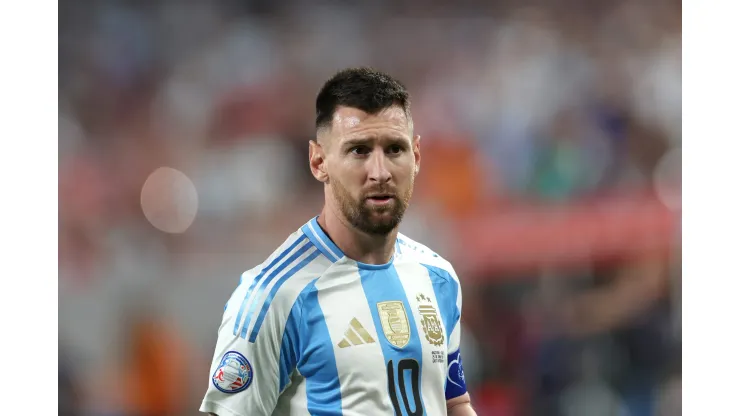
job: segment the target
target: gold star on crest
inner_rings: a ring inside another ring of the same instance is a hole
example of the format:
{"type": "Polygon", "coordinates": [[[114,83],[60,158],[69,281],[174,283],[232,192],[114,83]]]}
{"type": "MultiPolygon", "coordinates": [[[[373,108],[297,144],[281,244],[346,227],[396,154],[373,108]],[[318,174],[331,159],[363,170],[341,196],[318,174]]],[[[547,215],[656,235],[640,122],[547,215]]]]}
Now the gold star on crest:
{"type": "Polygon", "coordinates": [[[418,294],[416,298],[418,302],[424,301],[429,302],[431,302],[431,299],[427,297],[423,294],[418,294]]]}

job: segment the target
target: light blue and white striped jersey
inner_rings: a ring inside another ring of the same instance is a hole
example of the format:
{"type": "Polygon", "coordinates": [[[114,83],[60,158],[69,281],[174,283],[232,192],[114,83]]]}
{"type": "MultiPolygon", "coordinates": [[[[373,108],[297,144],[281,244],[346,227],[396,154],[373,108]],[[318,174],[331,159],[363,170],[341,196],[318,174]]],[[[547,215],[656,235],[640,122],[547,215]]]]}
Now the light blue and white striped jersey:
{"type": "Polygon", "coordinates": [[[346,257],[324,232],[314,218],[293,234],[261,265],[244,273],[239,285],[227,303],[220,328],[207,391],[200,410],[223,416],[286,415],[342,415],[346,416],[389,415],[446,415],[446,400],[463,395],[466,391],[460,355],[460,316],[462,301],[459,281],[450,263],[427,248],[399,234],[392,262],[384,265],[363,264],[346,257]]]}

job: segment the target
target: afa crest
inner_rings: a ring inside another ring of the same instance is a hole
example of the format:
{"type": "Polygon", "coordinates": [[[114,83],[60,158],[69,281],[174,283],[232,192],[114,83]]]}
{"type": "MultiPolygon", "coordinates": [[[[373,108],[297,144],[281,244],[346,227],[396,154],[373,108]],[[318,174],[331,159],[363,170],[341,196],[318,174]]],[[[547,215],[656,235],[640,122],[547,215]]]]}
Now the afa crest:
{"type": "Polygon", "coordinates": [[[420,293],[416,298],[419,303],[419,313],[421,316],[421,322],[427,341],[436,346],[441,346],[444,342],[444,331],[437,312],[432,303],[431,299],[420,293]]]}
{"type": "Polygon", "coordinates": [[[408,343],[410,339],[410,327],[407,314],[402,301],[387,301],[385,302],[379,302],[377,306],[383,331],[388,341],[393,345],[399,348],[405,347],[408,343]]]}

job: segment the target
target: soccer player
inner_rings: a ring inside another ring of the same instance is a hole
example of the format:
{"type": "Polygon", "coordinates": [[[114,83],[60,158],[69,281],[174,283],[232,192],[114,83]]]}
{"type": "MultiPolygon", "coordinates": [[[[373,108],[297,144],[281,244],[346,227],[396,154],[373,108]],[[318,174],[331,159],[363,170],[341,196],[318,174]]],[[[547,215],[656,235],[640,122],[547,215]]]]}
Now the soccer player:
{"type": "Polygon", "coordinates": [[[325,204],[320,214],[298,229],[263,263],[243,274],[239,285],[227,303],[219,332],[207,390],[200,411],[220,416],[293,415],[397,415],[475,415],[467,393],[460,354],[461,289],[452,265],[428,248],[397,232],[413,191],[414,180],[420,169],[420,136],[414,135],[408,91],[396,79],[366,67],[342,70],[326,82],[316,98],[316,140],[309,143],[309,169],[324,188],[325,204]]]}

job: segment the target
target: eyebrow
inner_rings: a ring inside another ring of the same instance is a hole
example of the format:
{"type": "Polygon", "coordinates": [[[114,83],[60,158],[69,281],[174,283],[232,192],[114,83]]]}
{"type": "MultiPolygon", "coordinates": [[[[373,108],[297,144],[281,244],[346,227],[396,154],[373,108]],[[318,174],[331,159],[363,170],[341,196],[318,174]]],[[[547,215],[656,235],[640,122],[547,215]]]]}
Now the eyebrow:
{"type": "MultiPolygon", "coordinates": [[[[366,137],[362,137],[360,138],[354,138],[346,140],[341,146],[345,148],[363,145],[368,145],[377,139],[366,137]]],[[[399,136],[384,136],[378,140],[382,142],[399,143],[408,141],[404,138],[399,136]]]]}

